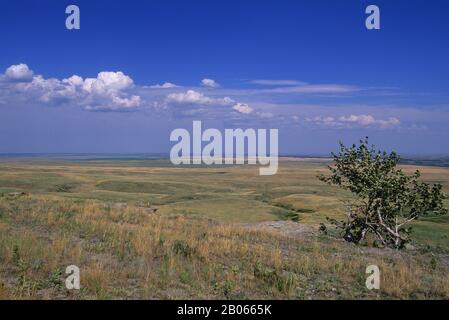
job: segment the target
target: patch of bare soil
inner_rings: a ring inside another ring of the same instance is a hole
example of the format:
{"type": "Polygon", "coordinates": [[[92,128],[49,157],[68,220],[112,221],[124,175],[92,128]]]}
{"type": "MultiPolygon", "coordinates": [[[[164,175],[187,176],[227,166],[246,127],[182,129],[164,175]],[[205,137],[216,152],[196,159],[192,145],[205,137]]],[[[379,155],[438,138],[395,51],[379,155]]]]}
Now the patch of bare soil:
{"type": "Polygon", "coordinates": [[[297,239],[309,238],[318,234],[318,230],[308,225],[307,225],[292,221],[266,221],[264,222],[251,223],[247,223],[237,224],[240,226],[260,230],[279,233],[285,236],[297,239]]]}

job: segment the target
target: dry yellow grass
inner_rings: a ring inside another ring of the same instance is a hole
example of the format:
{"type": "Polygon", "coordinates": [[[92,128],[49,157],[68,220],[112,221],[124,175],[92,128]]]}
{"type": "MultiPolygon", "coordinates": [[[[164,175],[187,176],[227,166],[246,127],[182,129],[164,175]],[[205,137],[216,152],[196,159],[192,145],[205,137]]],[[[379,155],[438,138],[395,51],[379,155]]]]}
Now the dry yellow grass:
{"type": "MultiPolygon", "coordinates": [[[[316,178],[317,173],[325,171],[326,159],[282,159],[278,175],[271,177],[259,177],[255,167],[173,168],[162,162],[155,165],[150,162],[88,162],[84,164],[69,162],[24,161],[0,162],[0,299],[82,299],[225,298],[248,299],[253,298],[308,299],[371,298],[376,299],[449,298],[448,219],[435,217],[415,223],[416,250],[401,252],[354,246],[335,238],[320,236],[315,229],[327,216],[338,219],[342,217],[344,207],[341,200],[347,198],[348,194],[320,183],[316,178]],[[260,228],[260,221],[289,219],[290,215],[297,216],[300,224],[315,232],[293,235],[282,229],[260,228]],[[79,266],[81,273],[81,291],[69,291],[64,288],[65,268],[73,264],[79,266]],[[381,287],[379,291],[370,291],[365,288],[366,265],[377,264],[381,270],[381,287]],[[24,191],[30,195],[14,198],[6,195],[13,191],[24,191]],[[159,208],[156,214],[149,213],[152,206],[159,208]]],[[[449,187],[449,168],[420,167],[424,180],[432,182],[441,182],[447,192],[449,187]]],[[[413,172],[417,166],[403,166],[406,171],[413,172]]]]}
{"type": "Polygon", "coordinates": [[[29,196],[15,201],[0,199],[1,212],[0,235],[0,298],[120,299],[135,298],[242,298],[449,298],[447,275],[449,268],[445,257],[429,253],[383,251],[378,249],[356,247],[334,239],[317,236],[299,239],[290,238],[280,233],[176,215],[147,214],[142,208],[129,207],[125,210],[106,207],[102,203],[93,201],[52,200],[29,196]],[[65,267],[72,264],[79,266],[81,271],[81,291],[73,292],[64,289],[65,267]],[[380,292],[365,289],[365,269],[368,264],[378,264],[382,276],[380,292]]]}

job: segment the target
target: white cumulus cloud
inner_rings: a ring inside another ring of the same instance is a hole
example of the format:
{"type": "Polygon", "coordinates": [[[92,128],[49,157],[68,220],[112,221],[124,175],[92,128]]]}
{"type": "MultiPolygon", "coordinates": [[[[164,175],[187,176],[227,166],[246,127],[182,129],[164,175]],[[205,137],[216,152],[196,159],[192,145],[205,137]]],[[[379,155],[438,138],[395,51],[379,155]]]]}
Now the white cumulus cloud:
{"type": "Polygon", "coordinates": [[[84,80],[83,87],[84,90],[90,93],[103,94],[110,92],[117,92],[124,89],[131,87],[133,84],[133,80],[129,76],[125,75],[121,72],[100,72],[97,76],[97,78],[87,78],[84,80]]]}
{"type": "Polygon", "coordinates": [[[30,71],[29,67],[25,64],[22,63],[17,65],[12,65],[6,69],[5,74],[6,78],[13,81],[28,81],[32,79],[34,73],[31,69],[30,71]]]}
{"type": "Polygon", "coordinates": [[[197,115],[200,113],[214,115],[217,117],[223,116],[231,110],[235,111],[239,114],[251,114],[254,110],[247,104],[238,102],[228,97],[214,97],[208,96],[200,92],[193,90],[188,90],[185,92],[177,92],[168,94],[165,101],[167,105],[175,107],[178,115],[197,115]]]}
{"type": "Polygon", "coordinates": [[[20,94],[23,99],[27,99],[31,101],[39,101],[48,104],[55,104],[69,102],[82,107],[88,110],[114,110],[116,111],[133,109],[141,105],[142,101],[140,96],[129,94],[134,85],[133,80],[122,72],[99,72],[96,78],[88,78],[84,79],[78,75],[74,75],[68,78],[60,80],[55,78],[45,78],[41,75],[34,75],[33,71],[25,64],[11,65],[5,72],[3,78],[7,80],[10,94],[16,92],[20,94]]]}
{"type": "Polygon", "coordinates": [[[233,109],[240,113],[247,114],[249,114],[253,112],[253,110],[248,104],[242,103],[236,103],[233,107],[233,109]]]}
{"type": "Polygon", "coordinates": [[[201,85],[205,87],[216,88],[220,87],[220,86],[215,80],[206,78],[201,81],[201,85]]]}
{"type": "Polygon", "coordinates": [[[185,92],[172,93],[167,96],[167,102],[172,103],[180,104],[201,105],[229,105],[235,103],[232,99],[228,97],[220,98],[212,98],[207,96],[200,92],[193,90],[189,90],[185,92]]]}

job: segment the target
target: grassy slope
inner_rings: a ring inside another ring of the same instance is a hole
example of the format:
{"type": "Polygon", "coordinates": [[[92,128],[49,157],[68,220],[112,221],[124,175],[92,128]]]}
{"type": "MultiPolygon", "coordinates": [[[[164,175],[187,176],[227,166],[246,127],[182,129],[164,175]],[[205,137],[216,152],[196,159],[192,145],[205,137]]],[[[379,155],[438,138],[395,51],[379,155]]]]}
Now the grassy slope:
{"type": "MultiPolygon", "coordinates": [[[[344,209],[341,200],[349,196],[334,188],[322,185],[316,178],[316,173],[326,169],[322,161],[283,161],[278,174],[271,177],[260,177],[256,167],[174,168],[161,161],[101,161],[82,162],[0,162],[0,192],[25,191],[31,195],[13,199],[6,196],[0,197],[0,297],[119,298],[211,298],[215,297],[248,298],[308,298],[363,297],[402,298],[449,297],[448,262],[444,254],[449,248],[449,220],[445,217],[431,217],[415,223],[417,244],[420,249],[413,252],[397,253],[369,248],[356,248],[340,241],[320,237],[293,239],[266,231],[245,229],[229,223],[285,219],[296,213],[300,222],[316,227],[326,216],[340,217],[344,209]],[[61,268],[70,264],[81,266],[83,291],[72,295],[60,287],[61,268]],[[368,263],[378,264],[382,269],[383,284],[380,292],[369,292],[364,288],[365,268],[368,263]],[[158,215],[148,215],[142,207],[159,206],[158,215]],[[126,201],[130,205],[124,210],[112,204],[126,201]]],[[[449,194],[449,168],[422,168],[425,180],[443,182],[445,190],[449,194]]],[[[408,165],[405,170],[411,171],[416,168],[408,165]]]]}

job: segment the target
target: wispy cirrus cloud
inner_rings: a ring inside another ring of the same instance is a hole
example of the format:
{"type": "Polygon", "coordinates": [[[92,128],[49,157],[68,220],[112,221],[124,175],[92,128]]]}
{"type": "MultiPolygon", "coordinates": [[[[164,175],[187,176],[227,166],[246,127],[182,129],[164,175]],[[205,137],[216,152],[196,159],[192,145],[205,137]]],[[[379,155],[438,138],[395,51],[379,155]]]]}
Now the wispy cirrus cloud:
{"type": "Polygon", "coordinates": [[[347,85],[329,84],[309,84],[305,85],[281,87],[269,89],[262,90],[266,93],[275,93],[286,94],[290,93],[307,94],[320,94],[347,93],[356,92],[362,90],[362,89],[356,86],[347,85]]]}
{"type": "Polygon", "coordinates": [[[394,117],[390,117],[386,119],[380,119],[376,118],[372,115],[366,114],[361,114],[357,115],[351,114],[352,115],[336,117],[330,116],[318,116],[311,118],[306,118],[305,121],[311,123],[318,125],[329,127],[347,128],[356,127],[367,127],[385,129],[389,129],[393,128],[398,127],[401,123],[399,119],[394,117]]]}
{"type": "Polygon", "coordinates": [[[181,87],[177,85],[169,82],[166,82],[162,84],[158,84],[149,86],[149,88],[156,89],[168,89],[181,87]]]}
{"type": "Polygon", "coordinates": [[[271,86],[290,86],[307,85],[307,82],[300,81],[296,80],[284,80],[264,79],[257,79],[255,80],[251,80],[247,81],[248,83],[260,85],[271,86]]]}

